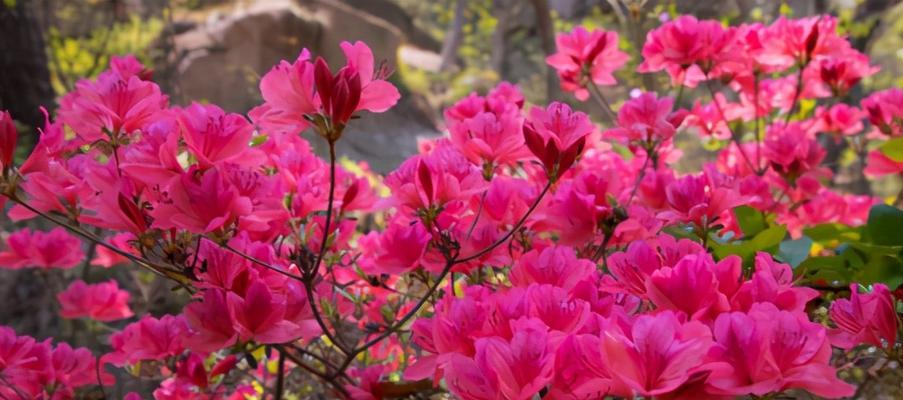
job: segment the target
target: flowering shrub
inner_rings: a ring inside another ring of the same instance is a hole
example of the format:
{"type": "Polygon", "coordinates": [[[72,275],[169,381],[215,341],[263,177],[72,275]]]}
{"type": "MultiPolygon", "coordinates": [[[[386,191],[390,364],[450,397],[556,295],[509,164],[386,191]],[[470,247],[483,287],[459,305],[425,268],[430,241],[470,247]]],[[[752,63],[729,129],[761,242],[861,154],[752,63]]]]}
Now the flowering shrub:
{"type": "Polygon", "coordinates": [[[847,142],[865,156],[867,176],[903,174],[903,90],[874,92],[858,104],[849,103],[851,87],[877,70],[837,32],[835,18],[825,16],[732,27],[684,16],[648,33],[638,72],[667,72],[673,87],[666,93],[641,92],[613,108],[599,87],[616,83],[613,73],[627,63],[615,33],[581,28],[558,36],[558,52],[546,59],[578,101],[593,99],[611,122],[600,125],[567,104],[527,105],[517,87],[504,83],[485,95],[471,94],[444,111],[449,137],[419,143],[420,151],[383,178],[362,164],[338,163],[334,148],[358,113],[388,111],[401,97],[365,43],[342,43],[347,63],[337,70],[304,50],[294,62],[282,61],[260,80],[263,103],[246,117],[209,105],[171,106],[146,69],[130,57],[114,59],[109,70],[63,97],[55,119],[49,118],[32,153],[20,164],[12,160],[18,135],[7,113],[0,115],[0,188],[14,221],[41,218],[59,226],[48,232],[25,229],[8,234],[0,262],[4,268],[140,268],[170,281],[186,305],[179,314],[152,316],[129,305],[130,293],[114,281],[87,283],[79,279],[58,294],[61,318],[90,319],[114,331],[101,337],[106,353],[42,342],[0,327],[0,397],[64,399],[114,383],[110,372],[122,368],[119,379],[156,380],[156,399],[277,398],[321,392],[330,397],[377,399],[447,391],[462,399],[585,399],[606,397],[725,398],[805,392],[830,399],[854,395],[855,387],[841,379],[849,357],[899,361],[897,299],[892,291],[903,282],[903,212],[873,197],[837,193],[824,146],[847,142]],[[677,174],[675,134],[697,135],[718,152],[699,172],[677,174]],[[329,151],[325,161],[315,154],[309,140],[324,140],[329,151]],[[97,247],[88,261],[82,243],[97,247]],[[691,92],[692,107],[680,108],[691,92]]]}

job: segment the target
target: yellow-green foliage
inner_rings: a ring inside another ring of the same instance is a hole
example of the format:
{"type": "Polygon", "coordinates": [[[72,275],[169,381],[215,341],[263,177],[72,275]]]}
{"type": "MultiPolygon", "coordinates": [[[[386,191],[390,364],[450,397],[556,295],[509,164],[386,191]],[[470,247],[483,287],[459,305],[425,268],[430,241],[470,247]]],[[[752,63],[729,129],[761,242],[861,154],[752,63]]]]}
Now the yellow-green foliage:
{"type": "Polygon", "coordinates": [[[112,55],[133,54],[144,63],[150,62],[150,54],[148,48],[152,41],[158,37],[163,28],[163,22],[158,19],[143,20],[137,16],[133,16],[129,21],[93,29],[87,37],[64,37],[56,28],[51,28],[48,33],[49,66],[53,87],[59,94],[71,89],[71,85],[80,78],[93,77],[106,68],[112,55]]]}

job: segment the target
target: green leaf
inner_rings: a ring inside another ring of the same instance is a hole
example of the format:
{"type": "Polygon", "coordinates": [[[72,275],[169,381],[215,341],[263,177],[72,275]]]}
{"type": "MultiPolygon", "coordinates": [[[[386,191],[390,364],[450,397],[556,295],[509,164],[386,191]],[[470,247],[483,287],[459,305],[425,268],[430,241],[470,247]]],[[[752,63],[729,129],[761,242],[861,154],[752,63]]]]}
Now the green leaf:
{"type": "Polygon", "coordinates": [[[872,257],[869,261],[859,272],[856,281],[863,284],[869,284],[877,282],[883,283],[892,288],[896,288],[903,283],[903,262],[899,257],[882,255],[883,256],[872,257]]]}
{"type": "Polygon", "coordinates": [[[768,228],[762,231],[750,239],[723,244],[715,242],[710,242],[717,259],[723,259],[730,255],[737,255],[743,258],[745,265],[752,261],[756,253],[762,251],[774,254],[786,235],[787,231],[785,226],[780,225],[768,228]]]}
{"type": "Polygon", "coordinates": [[[748,206],[738,206],[733,210],[739,226],[746,237],[753,237],[767,228],[767,222],[763,213],[758,210],[748,206]]]}
{"type": "Polygon", "coordinates": [[[891,206],[883,204],[879,204],[872,207],[869,213],[868,221],[865,230],[865,236],[862,241],[880,245],[897,246],[903,246],[903,211],[891,206]]]}
{"type": "Polygon", "coordinates": [[[790,265],[795,268],[808,258],[810,250],[814,241],[805,235],[799,239],[784,241],[780,243],[777,257],[782,261],[790,265]]]}
{"type": "Polygon", "coordinates": [[[885,141],[878,149],[886,156],[892,160],[898,162],[903,162],[903,137],[898,137],[885,141]]]}
{"type": "Polygon", "coordinates": [[[849,242],[859,241],[861,236],[858,228],[854,228],[849,226],[837,223],[824,223],[803,230],[804,235],[819,243],[834,241],[849,242]]]}
{"type": "Polygon", "coordinates": [[[809,281],[814,281],[823,280],[830,284],[836,282],[846,283],[852,280],[853,275],[850,269],[849,261],[845,255],[836,255],[834,256],[823,256],[811,257],[804,261],[798,266],[797,270],[803,272],[809,281]]]}

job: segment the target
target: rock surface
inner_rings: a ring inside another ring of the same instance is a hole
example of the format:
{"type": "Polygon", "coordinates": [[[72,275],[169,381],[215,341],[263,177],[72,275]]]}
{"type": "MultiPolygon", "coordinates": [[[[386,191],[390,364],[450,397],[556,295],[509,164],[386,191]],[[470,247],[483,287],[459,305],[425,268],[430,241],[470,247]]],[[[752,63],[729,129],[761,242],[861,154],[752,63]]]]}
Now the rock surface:
{"type": "MultiPolygon", "coordinates": [[[[172,78],[177,102],[203,101],[217,104],[229,111],[244,112],[261,103],[258,87],[259,78],[282,59],[294,60],[302,48],[307,48],[316,56],[322,56],[333,65],[341,65],[345,61],[339,45],[342,41],[366,40],[377,60],[385,60],[392,69],[397,65],[397,51],[413,28],[395,25],[399,21],[388,21],[343,2],[321,1],[258,0],[249,6],[223,15],[210,15],[207,22],[173,37],[173,54],[179,59],[172,78]]],[[[347,132],[338,149],[341,155],[367,161],[376,172],[388,172],[416,150],[416,137],[439,135],[431,109],[420,99],[407,95],[399,105],[386,113],[375,115],[364,114],[347,132]]],[[[430,46],[429,41],[420,36],[415,41],[430,46]]]]}

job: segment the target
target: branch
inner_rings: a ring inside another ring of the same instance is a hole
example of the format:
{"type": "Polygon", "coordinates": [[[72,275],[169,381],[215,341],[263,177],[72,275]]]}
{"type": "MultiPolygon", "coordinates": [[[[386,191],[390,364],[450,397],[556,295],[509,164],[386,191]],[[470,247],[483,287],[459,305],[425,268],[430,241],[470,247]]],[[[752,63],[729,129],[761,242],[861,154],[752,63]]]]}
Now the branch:
{"type": "MultiPolygon", "coordinates": [[[[705,80],[706,86],[710,94],[712,101],[720,115],[722,120],[725,124],[730,132],[731,136],[731,141],[735,143],[742,157],[747,164],[751,171],[759,172],[759,169],[753,165],[751,161],[741,145],[739,138],[735,131],[734,131],[726,117],[720,104],[716,99],[715,92],[711,84],[711,78],[710,80],[706,74],[705,80]]],[[[755,106],[757,109],[758,105],[755,106]]]]}
{"type": "Polygon", "coordinates": [[[195,290],[186,284],[187,277],[181,274],[178,269],[170,270],[163,266],[157,265],[149,260],[138,257],[128,252],[122,250],[106,242],[92,234],[72,225],[53,216],[37,209],[23,201],[14,195],[4,194],[7,198],[32,212],[57,225],[60,226],[81,237],[104,247],[115,253],[128,259],[139,266],[149,270],[158,275],[174,281],[191,294],[195,290]]]}
{"type": "Polygon", "coordinates": [[[343,362],[339,367],[335,374],[342,372],[347,368],[357,355],[380,342],[395,333],[419,312],[422,307],[426,304],[441,284],[444,279],[455,265],[467,262],[474,260],[491,251],[507,241],[515,233],[521,228],[528,218],[535,210],[554,182],[549,180],[534,202],[517,223],[501,238],[484,249],[466,257],[458,259],[454,257],[447,258],[445,266],[434,283],[429,288],[427,292],[408,313],[380,334],[363,345],[354,349],[348,354],[343,362]]]}

